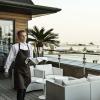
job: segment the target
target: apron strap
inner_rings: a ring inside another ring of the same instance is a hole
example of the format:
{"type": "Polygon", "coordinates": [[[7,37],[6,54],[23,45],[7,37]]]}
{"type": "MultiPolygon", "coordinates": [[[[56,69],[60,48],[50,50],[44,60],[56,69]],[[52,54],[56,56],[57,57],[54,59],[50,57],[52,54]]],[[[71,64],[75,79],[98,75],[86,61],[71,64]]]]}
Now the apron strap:
{"type": "Polygon", "coordinates": [[[20,49],[20,42],[19,44],[19,51],[20,49]]]}

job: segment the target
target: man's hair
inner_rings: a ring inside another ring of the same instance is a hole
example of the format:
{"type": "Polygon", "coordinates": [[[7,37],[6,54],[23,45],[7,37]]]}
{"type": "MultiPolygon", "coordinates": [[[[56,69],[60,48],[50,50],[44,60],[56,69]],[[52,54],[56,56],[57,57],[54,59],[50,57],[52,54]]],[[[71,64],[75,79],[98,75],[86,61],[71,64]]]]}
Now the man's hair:
{"type": "MultiPolygon", "coordinates": [[[[17,33],[18,38],[19,37],[21,33],[25,32],[27,31],[23,30],[19,30],[17,33]]],[[[26,33],[26,34],[27,34],[28,33],[26,33]]]]}

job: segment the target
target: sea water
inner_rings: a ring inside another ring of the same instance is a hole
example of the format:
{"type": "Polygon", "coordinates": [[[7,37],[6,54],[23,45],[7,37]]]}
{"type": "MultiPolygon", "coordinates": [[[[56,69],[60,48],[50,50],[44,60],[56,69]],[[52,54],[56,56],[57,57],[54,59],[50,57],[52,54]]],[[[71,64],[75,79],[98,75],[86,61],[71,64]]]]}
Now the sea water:
{"type": "MultiPolygon", "coordinates": [[[[67,59],[74,60],[83,61],[83,54],[61,54],[61,59],[67,59]]],[[[100,63],[100,55],[90,55],[86,54],[85,56],[86,60],[86,62],[93,62],[93,60],[97,60],[97,63],[100,63]]],[[[58,58],[58,55],[54,54],[56,55],[45,55],[45,56],[58,58]]]]}

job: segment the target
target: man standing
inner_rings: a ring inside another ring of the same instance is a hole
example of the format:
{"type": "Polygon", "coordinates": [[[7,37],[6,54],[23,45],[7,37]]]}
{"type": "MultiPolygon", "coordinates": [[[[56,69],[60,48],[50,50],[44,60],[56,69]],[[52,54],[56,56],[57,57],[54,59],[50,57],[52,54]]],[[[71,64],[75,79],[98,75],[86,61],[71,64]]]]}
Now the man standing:
{"type": "Polygon", "coordinates": [[[19,42],[13,45],[12,46],[7,59],[5,66],[4,65],[5,70],[5,74],[7,74],[9,69],[12,62],[15,61],[14,74],[14,82],[15,88],[17,91],[17,100],[24,100],[26,91],[26,89],[30,83],[31,81],[30,69],[28,65],[25,64],[25,60],[29,57],[32,57],[33,59],[33,50],[31,45],[27,43],[26,42],[27,38],[27,34],[26,31],[22,30],[21,30],[17,32],[17,35],[19,42]]]}

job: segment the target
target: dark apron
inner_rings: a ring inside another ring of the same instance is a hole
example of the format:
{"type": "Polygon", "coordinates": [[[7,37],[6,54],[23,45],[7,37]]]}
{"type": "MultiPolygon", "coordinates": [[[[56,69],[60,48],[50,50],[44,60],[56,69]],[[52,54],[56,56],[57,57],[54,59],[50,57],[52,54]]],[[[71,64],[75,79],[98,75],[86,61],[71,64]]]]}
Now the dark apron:
{"type": "Polygon", "coordinates": [[[31,81],[30,69],[28,65],[25,64],[25,62],[26,58],[30,56],[29,48],[27,44],[28,50],[24,50],[20,49],[20,42],[19,44],[19,50],[15,60],[14,76],[14,88],[17,89],[26,89],[30,83],[31,81]]]}

